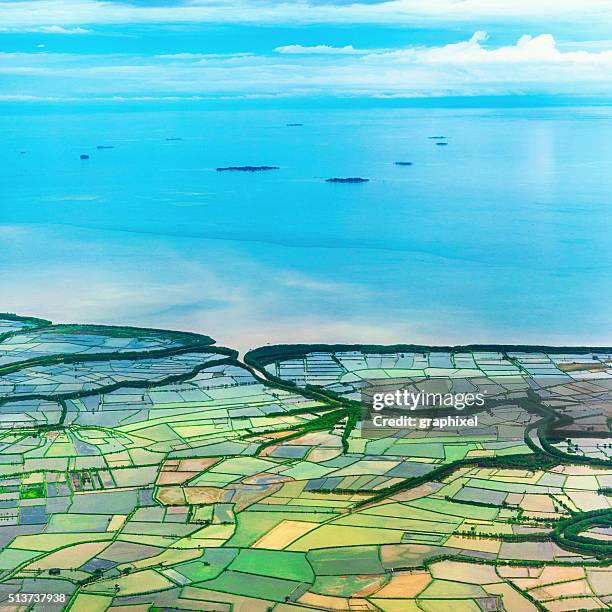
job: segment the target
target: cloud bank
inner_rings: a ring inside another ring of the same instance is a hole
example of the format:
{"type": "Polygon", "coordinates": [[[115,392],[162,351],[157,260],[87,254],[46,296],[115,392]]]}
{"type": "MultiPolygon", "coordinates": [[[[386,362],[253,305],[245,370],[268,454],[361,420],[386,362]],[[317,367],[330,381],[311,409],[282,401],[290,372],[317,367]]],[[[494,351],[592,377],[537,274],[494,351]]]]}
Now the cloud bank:
{"type": "Polygon", "coordinates": [[[551,34],[523,35],[513,45],[487,47],[487,34],[480,30],[467,40],[437,47],[419,46],[361,52],[351,46],[336,48],[324,44],[307,47],[292,44],[279,47],[265,54],[243,53],[213,54],[183,53],[141,57],[132,55],[83,55],[42,52],[34,53],[0,53],[0,78],[8,84],[2,88],[3,99],[72,99],[117,97],[122,99],[267,97],[316,95],[321,96],[412,97],[422,96],[532,94],[591,95],[612,94],[612,49],[562,51],[551,34]]]}
{"type": "Polygon", "coordinates": [[[5,0],[0,2],[0,22],[6,27],[16,27],[118,24],[205,23],[244,23],[279,24],[334,23],[407,24],[418,25],[470,23],[540,23],[565,22],[577,28],[604,28],[612,22],[612,0],[495,0],[385,0],[378,2],[355,2],[351,3],[327,1],[311,2],[304,0],[221,0],[214,2],[207,0],[185,0],[174,2],[146,4],[103,0],[23,0],[18,2],[5,0]]]}
{"type": "Polygon", "coordinates": [[[305,46],[293,44],[295,45],[289,45],[277,47],[274,49],[277,53],[301,55],[313,54],[326,55],[336,55],[367,54],[369,51],[355,49],[352,45],[348,45],[341,47],[335,47],[327,45],[305,46]]]}

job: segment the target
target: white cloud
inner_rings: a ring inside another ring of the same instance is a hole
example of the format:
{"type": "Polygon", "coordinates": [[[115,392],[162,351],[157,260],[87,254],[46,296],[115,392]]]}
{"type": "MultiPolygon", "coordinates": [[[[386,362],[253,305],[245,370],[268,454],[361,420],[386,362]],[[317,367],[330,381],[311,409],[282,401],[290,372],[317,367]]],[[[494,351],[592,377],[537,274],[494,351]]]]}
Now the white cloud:
{"type": "Polygon", "coordinates": [[[251,98],[317,95],[385,97],[413,97],[455,95],[550,94],[612,95],[612,49],[596,50],[564,50],[559,48],[551,34],[523,35],[512,45],[489,47],[485,32],[479,31],[468,40],[437,47],[410,47],[391,50],[376,50],[363,53],[330,53],[323,61],[317,53],[232,54],[224,55],[182,54],[141,57],[116,54],[111,56],[42,53],[32,54],[0,54],[0,74],[21,76],[14,91],[4,86],[3,96],[27,96],[79,98],[148,99],[251,98]]]}
{"type": "Polygon", "coordinates": [[[74,35],[87,34],[92,31],[81,27],[66,27],[55,25],[50,25],[48,26],[42,26],[36,30],[43,33],[54,34],[74,35]]]}
{"type": "Polygon", "coordinates": [[[345,55],[349,54],[365,54],[369,51],[355,49],[352,45],[348,45],[341,47],[336,47],[325,45],[308,46],[296,45],[289,45],[285,46],[279,46],[274,49],[275,52],[283,54],[294,54],[298,55],[317,54],[345,55]]]}
{"type": "Polygon", "coordinates": [[[103,0],[26,0],[19,2],[0,0],[0,22],[7,27],[27,27],[49,25],[198,23],[343,23],[412,24],[500,23],[507,25],[511,23],[549,23],[564,22],[584,31],[588,28],[608,30],[612,19],[612,0],[496,0],[389,0],[376,3],[343,3],[323,2],[311,3],[306,0],[221,0],[214,2],[207,0],[185,0],[181,3],[149,6],[103,0]]]}
{"type": "MultiPolygon", "coordinates": [[[[48,34],[77,35],[88,34],[92,32],[90,29],[79,27],[67,27],[56,25],[46,25],[42,26],[8,26],[10,27],[0,26],[0,32],[23,32],[48,34]]],[[[0,16],[1,14],[1,4],[0,6],[0,16]]]]}
{"type": "Polygon", "coordinates": [[[555,39],[549,34],[544,34],[534,37],[527,35],[521,36],[515,45],[500,47],[496,49],[486,49],[480,43],[486,40],[486,32],[477,32],[469,41],[424,51],[418,53],[420,60],[427,62],[435,62],[459,64],[486,63],[537,63],[541,64],[558,63],[568,64],[575,63],[597,63],[601,61],[609,62],[612,57],[612,51],[608,50],[593,53],[584,50],[563,52],[558,49],[555,39]]]}
{"type": "MultiPolygon", "coordinates": [[[[369,58],[377,62],[416,64],[420,63],[425,64],[462,65],[467,66],[481,64],[517,64],[523,67],[528,64],[543,66],[547,65],[568,66],[582,65],[607,66],[612,60],[612,48],[596,51],[581,50],[573,51],[563,51],[559,49],[552,34],[541,34],[537,36],[523,35],[517,40],[516,44],[494,48],[488,48],[482,44],[487,40],[487,33],[479,30],[468,41],[450,44],[444,46],[397,49],[389,52],[372,54],[369,58]]],[[[541,79],[546,80],[550,75],[543,74],[541,79]]]]}
{"type": "Polygon", "coordinates": [[[205,53],[186,53],[160,54],[153,57],[158,59],[179,60],[203,60],[235,58],[242,58],[252,56],[254,55],[251,53],[241,52],[243,53],[228,53],[224,54],[212,53],[207,54],[205,53]]]}

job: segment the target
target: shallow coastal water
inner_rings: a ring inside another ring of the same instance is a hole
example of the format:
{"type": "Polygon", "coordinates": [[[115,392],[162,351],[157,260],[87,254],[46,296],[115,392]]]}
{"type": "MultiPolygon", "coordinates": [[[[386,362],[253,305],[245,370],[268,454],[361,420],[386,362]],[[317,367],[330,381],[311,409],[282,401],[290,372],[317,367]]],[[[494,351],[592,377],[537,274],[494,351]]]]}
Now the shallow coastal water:
{"type": "Polygon", "coordinates": [[[409,109],[94,112],[84,107],[68,111],[7,112],[0,117],[3,139],[0,145],[0,309],[64,320],[194,328],[241,349],[270,341],[465,342],[612,343],[611,288],[612,108],[451,110],[409,109]],[[215,172],[216,166],[271,165],[281,169],[259,173],[215,172]],[[332,184],[325,178],[355,176],[370,178],[363,184],[332,184]],[[438,146],[429,136],[448,136],[448,146],[438,146]],[[395,161],[413,161],[412,166],[397,166],[395,161]]]}

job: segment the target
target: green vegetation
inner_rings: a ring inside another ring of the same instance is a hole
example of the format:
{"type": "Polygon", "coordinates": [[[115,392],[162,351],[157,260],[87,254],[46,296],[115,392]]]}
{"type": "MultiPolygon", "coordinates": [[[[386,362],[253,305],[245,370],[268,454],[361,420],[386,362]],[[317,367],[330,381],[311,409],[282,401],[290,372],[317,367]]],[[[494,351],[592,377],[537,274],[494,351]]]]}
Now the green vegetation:
{"type": "MultiPolygon", "coordinates": [[[[51,590],[69,593],[67,610],[114,609],[134,602],[149,609],[195,608],[244,609],[421,609],[444,612],[449,607],[570,610],[574,604],[605,607],[608,600],[611,514],[608,505],[612,466],[601,432],[609,426],[600,409],[610,392],[605,368],[593,372],[571,365],[600,349],[496,346],[453,347],[324,345],[265,347],[249,352],[242,363],[234,350],[218,347],[205,335],[124,327],[53,325],[49,322],[0,316],[1,388],[0,507],[0,579],[4,587],[29,592],[33,578],[51,590]],[[414,383],[440,379],[450,388],[488,389],[487,405],[462,412],[480,419],[477,429],[364,430],[361,395],[368,386],[414,383]]],[[[606,363],[610,350],[603,348],[597,362],[606,363]]]]}

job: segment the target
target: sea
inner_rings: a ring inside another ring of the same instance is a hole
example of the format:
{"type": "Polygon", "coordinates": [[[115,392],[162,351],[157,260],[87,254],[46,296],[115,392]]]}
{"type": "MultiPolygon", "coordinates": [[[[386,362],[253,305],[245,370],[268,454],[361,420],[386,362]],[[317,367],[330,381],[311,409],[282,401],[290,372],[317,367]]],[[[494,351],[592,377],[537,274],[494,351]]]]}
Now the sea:
{"type": "Polygon", "coordinates": [[[612,108],[606,106],[531,108],[347,108],[222,109],[129,107],[113,107],[23,105],[0,108],[0,310],[44,317],[57,321],[139,325],[200,331],[241,350],[269,343],[319,342],[460,344],[479,343],[612,345],[612,108]],[[218,166],[279,166],[276,170],[257,172],[218,172],[218,166]],[[363,183],[329,183],[331,177],[363,177],[363,183]]]}

